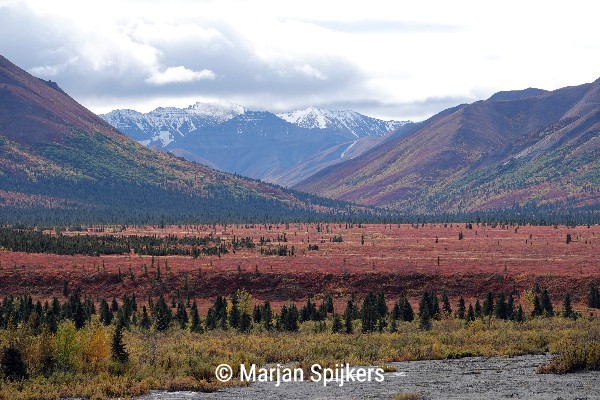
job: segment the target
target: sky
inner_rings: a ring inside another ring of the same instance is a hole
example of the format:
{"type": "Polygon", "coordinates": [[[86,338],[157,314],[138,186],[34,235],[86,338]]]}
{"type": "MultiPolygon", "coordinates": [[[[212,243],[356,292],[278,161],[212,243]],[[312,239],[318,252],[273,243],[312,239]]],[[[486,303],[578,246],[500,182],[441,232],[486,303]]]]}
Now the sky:
{"type": "Polygon", "coordinates": [[[314,106],[334,110],[351,110],[384,119],[420,121],[451,106],[485,99],[498,91],[536,87],[549,90],[594,81],[600,77],[600,30],[595,1],[454,1],[256,0],[112,0],[94,1],[0,0],[0,54],[37,77],[54,81],[79,102],[97,114],[123,108],[146,112],[160,106],[185,107],[198,102],[233,102],[249,109],[283,112],[314,106]]]}

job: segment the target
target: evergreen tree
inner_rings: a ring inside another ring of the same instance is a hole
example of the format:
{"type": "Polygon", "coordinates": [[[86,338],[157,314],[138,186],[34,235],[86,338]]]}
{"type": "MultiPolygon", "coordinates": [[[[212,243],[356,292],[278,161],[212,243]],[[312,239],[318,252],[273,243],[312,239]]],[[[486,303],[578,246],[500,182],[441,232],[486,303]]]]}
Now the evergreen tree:
{"type": "Polygon", "coordinates": [[[124,344],[122,341],[122,337],[123,325],[118,321],[116,325],[115,330],[113,334],[111,348],[111,355],[113,360],[123,364],[127,363],[129,356],[128,352],[127,352],[124,344]]]}
{"type": "Polygon", "coordinates": [[[334,313],[334,308],[333,299],[331,295],[328,295],[326,299],[326,307],[327,313],[334,313]]]}
{"type": "Polygon", "coordinates": [[[392,307],[391,318],[393,320],[397,320],[402,318],[400,304],[397,300],[397,302],[395,302],[393,308],[392,307]]]}
{"type": "Polygon", "coordinates": [[[445,317],[448,317],[452,315],[452,311],[449,299],[445,291],[444,291],[442,295],[442,305],[443,303],[442,310],[445,317]]]}
{"type": "Polygon", "coordinates": [[[590,285],[587,297],[587,306],[590,308],[600,308],[600,293],[598,287],[593,285],[590,285]]]}
{"type": "Polygon", "coordinates": [[[504,320],[508,318],[507,305],[505,298],[504,292],[500,292],[498,295],[495,306],[494,307],[494,311],[493,313],[495,318],[504,320]]]}
{"type": "Polygon", "coordinates": [[[484,316],[491,316],[494,310],[494,304],[493,295],[491,291],[488,291],[488,292],[485,299],[484,300],[483,305],[482,312],[484,316]]]}
{"type": "Polygon", "coordinates": [[[424,293],[419,304],[419,327],[423,330],[427,330],[431,329],[431,317],[430,312],[431,306],[430,301],[431,301],[427,292],[424,293]]]}
{"type": "Polygon", "coordinates": [[[205,324],[207,330],[213,330],[217,328],[218,321],[216,313],[213,307],[210,307],[208,310],[205,324]]]}
{"type": "Polygon", "coordinates": [[[172,320],[172,312],[165,300],[162,294],[155,305],[153,313],[153,317],[155,321],[157,331],[165,331],[169,326],[172,320]]]}
{"type": "Polygon", "coordinates": [[[543,315],[543,308],[541,304],[539,296],[536,293],[534,296],[534,308],[531,314],[533,318],[534,317],[535,317],[543,315]]]}
{"type": "Polygon", "coordinates": [[[342,324],[341,319],[338,314],[333,313],[332,333],[337,333],[341,332],[342,328],[342,324]]]}
{"type": "Polygon", "coordinates": [[[377,297],[373,293],[369,293],[364,298],[361,312],[362,332],[365,333],[370,332],[374,332],[377,327],[377,323],[379,315],[377,307],[377,297]]]}
{"type": "Polygon", "coordinates": [[[263,308],[262,317],[263,323],[266,330],[268,331],[272,329],[272,319],[273,315],[272,314],[272,310],[269,301],[265,301],[263,308]]]}
{"type": "Polygon", "coordinates": [[[146,305],[142,306],[142,316],[140,322],[140,326],[144,329],[149,329],[151,325],[151,321],[148,314],[146,306],[144,306],[146,305]]]}
{"type": "Polygon", "coordinates": [[[474,310],[474,314],[476,318],[481,318],[483,315],[482,308],[479,299],[477,299],[475,305],[474,310]]]}
{"type": "Polygon", "coordinates": [[[229,317],[229,324],[232,328],[236,329],[240,327],[241,314],[239,309],[237,295],[234,293],[231,300],[232,302],[232,306],[229,317]]]}
{"type": "Polygon", "coordinates": [[[514,299],[512,293],[509,296],[507,303],[506,311],[507,313],[507,319],[513,320],[515,312],[515,308],[514,299]]]}
{"type": "Polygon", "coordinates": [[[472,304],[469,304],[468,311],[467,310],[466,320],[467,322],[474,321],[476,317],[475,314],[472,304]]]}
{"type": "Polygon", "coordinates": [[[403,296],[401,307],[400,306],[402,320],[405,322],[412,322],[414,319],[414,313],[411,305],[406,296],[403,296]]]}
{"type": "Polygon", "coordinates": [[[108,302],[104,299],[103,298],[100,304],[100,312],[99,319],[102,324],[106,326],[111,324],[113,317],[112,313],[109,309],[108,302]]]}
{"type": "Polygon", "coordinates": [[[563,300],[563,307],[562,316],[565,318],[574,318],[575,314],[572,308],[571,300],[570,295],[566,293],[563,300]]]}
{"type": "Polygon", "coordinates": [[[111,304],[111,311],[114,313],[118,311],[119,309],[118,303],[117,302],[115,298],[113,297],[111,304]]]}
{"type": "Polygon", "coordinates": [[[517,322],[523,322],[525,321],[525,317],[524,312],[521,305],[519,304],[517,311],[515,312],[514,319],[517,322]]]}
{"type": "Polygon", "coordinates": [[[240,320],[240,324],[239,331],[243,333],[249,333],[252,326],[252,319],[248,313],[244,311],[241,315],[240,320]]]}
{"type": "Polygon", "coordinates": [[[253,321],[258,324],[261,323],[262,316],[262,312],[260,307],[257,305],[255,305],[253,311],[253,321]]]}
{"type": "Polygon", "coordinates": [[[431,299],[431,303],[430,316],[434,319],[439,320],[441,317],[441,312],[437,295],[433,292],[430,297],[431,299]]]}
{"type": "Polygon", "coordinates": [[[542,309],[545,316],[550,317],[554,316],[553,305],[552,305],[550,297],[546,288],[544,288],[541,295],[541,299],[540,300],[542,309]]]}
{"type": "Polygon", "coordinates": [[[177,306],[176,319],[181,329],[185,329],[189,321],[188,315],[185,307],[183,303],[179,302],[177,306]]]}
{"type": "Polygon", "coordinates": [[[200,318],[196,302],[194,301],[191,308],[190,312],[191,316],[191,320],[190,331],[197,333],[202,333],[201,319],[200,318]]]}
{"type": "Polygon", "coordinates": [[[353,318],[354,306],[352,300],[348,300],[346,310],[345,308],[344,317],[344,327],[345,333],[349,334],[353,333],[353,318]]]}
{"type": "Polygon", "coordinates": [[[21,380],[27,378],[27,368],[25,364],[20,350],[17,347],[11,346],[4,350],[0,359],[0,370],[7,379],[12,380],[21,380]]]}
{"type": "Polygon", "coordinates": [[[385,319],[388,313],[388,308],[385,299],[384,293],[382,292],[378,295],[377,302],[377,307],[378,319],[381,320],[385,319]]]}
{"type": "Polygon", "coordinates": [[[461,319],[465,319],[466,306],[465,303],[464,299],[462,296],[459,298],[459,302],[457,308],[457,318],[461,319]]]}

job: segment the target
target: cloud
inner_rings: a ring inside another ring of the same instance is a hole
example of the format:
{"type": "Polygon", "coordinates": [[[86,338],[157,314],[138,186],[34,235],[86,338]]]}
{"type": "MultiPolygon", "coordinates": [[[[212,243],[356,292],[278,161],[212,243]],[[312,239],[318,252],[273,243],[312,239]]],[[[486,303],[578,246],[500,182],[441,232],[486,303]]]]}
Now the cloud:
{"type": "Polygon", "coordinates": [[[319,80],[326,80],[327,76],[322,73],[321,71],[314,67],[308,64],[303,64],[305,65],[295,66],[294,69],[295,70],[301,73],[310,78],[313,78],[319,80]]]}
{"type": "Polygon", "coordinates": [[[216,75],[213,71],[206,69],[200,71],[196,71],[188,69],[183,66],[178,66],[176,67],[169,67],[164,71],[155,73],[146,79],[146,82],[156,85],[163,85],[173,83],[183,83],[201,80],[214,80],[216,75]]]}
{"type": "Polygon", "coordinates": [[[361,19],[349,21],[309,19],[308,19],[305,22],[311,23],[333,31],[356,34],[371,33],[387,34],[388,33],[404,33],[408,34],[421,33],[447,33],[456,32],[464,28],[459,25],[444,23],[435,23],[423,21],[383,19],[361,19]]]}
{"type": "Polygon", "coordinates": [[[367,115],[398,119],[421,119],[461,102],[487,98],[494,92],[532,86],[549,89],[595,80],[600,59],[596,18],[593,13],[580,13],[576,7],[545,7],[509,0],[500,6],[474,5],[465,1],[414,2],[403,4],[401,13],[392,13],[386,0],[356,1],[264,0],[259,8],[255,2],[241,0],[198,1],[190,0],[158,0],[142,4],[137,0],[106,0],[102,2],[75,2],[67,0],[0,0],[0,52],[13,62],[37,76],[55,81],[74,98],[96,112],[107,112],[115,108],[131,108],[146,112],[150,106],[186,106],[196,101],[229,100],[256,110],[288,111],[313,105],[329,108],[354,109],[367,115]]]}

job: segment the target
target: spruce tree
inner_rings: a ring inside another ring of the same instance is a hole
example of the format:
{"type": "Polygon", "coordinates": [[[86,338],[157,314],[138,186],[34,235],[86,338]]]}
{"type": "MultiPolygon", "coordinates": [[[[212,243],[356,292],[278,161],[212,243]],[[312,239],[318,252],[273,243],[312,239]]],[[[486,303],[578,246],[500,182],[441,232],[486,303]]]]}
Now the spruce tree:
{"type": "Polygon", "coordinates": [[[507,319],[508,319],[512,320],[514,316],[515,311],[515,307],[514,300],[512,293],[509,296],[507,303],[506,310],[507,316],[506,314],[507,319]]]}
{"type": "Polygon", "coordinates": [[[550,297],[546,288],[544,288],[542,292],[540,301],[543,312],[543,313],[546,317],[550,317],[554,316],[553,305],[552,305],[550,297]]]}
{"type": "Polygon", "coordinates": [[[263,308],[262,318],[264,327],[267,331],[271,330],[273,326],[272,323],[273,315],[271,307],[269,301],[265,301],[263,308]]]}
{"type": "Polygon", "coordinates": [[[442,295],[442,305],[443,303],[442,309],[445,317],[448,317],[452,315],[452,311],[449,299],[445,291],[444,291],[442,295]]]}
{"type": "Polygon", "coordinates": [[[169,328],[172,318],[172,314],[171,310],[165,300],[162,294],[156,303],[154,308],[153,315],[155,322],[157,331],[164,331],[169,328]]]}
{"type": "Polygon", "coordinates": [[[523,309],[520,303],[518,307],[518,308],[514,315],[514,320],[517,322],[523,322],[525,321],[525,317],[523,309]]]}
{"type": "Polygon", "coordinates": [[[494,310],[494,304],[493,295],[491,291],[488,291],[488,292],[485,299],[484,300],[483,305],[482,312],[484,316],[491,316],[494,310]]]}
{"type": "Polygon", "coordinates": [[[141,328],[146,329],[146,330],[150,328],[151,324],[151,321],[148,314],[146,306],[144,305],[142,308],[142,316],[140,322],[140,324],[141,328]]]}
{"type": "Polygon", "coordinates": [[[345,308],[344,317],[344,325],[345,333],[349,334],[353,333],[353,314],[354,308],[352,300],[348,300],[346,310],[345,308]]]}
{"type": "Polygon", "coordinates": [[[533,308],[534,306],[532,313],[531,312],[532,317],[535,317],[543,315],[543,308],[541,304],[539,296],[536,293],[534,296],[533,304],[534,303],[533,308]]]}
{"type": "Polygon", "coordinates": [[[495,306],[494,307],[494,311],[493,313],[495,318],[504,320],[508,318],[507,315],[507,304],[506,304],[504,292],[500,292],[498,295],[495,306]]]}
{"type": "Polygon", "coordinates": [[[479,299],[477,299],[475,305],[474,310],[474,314],[476,318],[480,318],[483,316],[482,309],[479,299]]]}
{"type": "Polygon", "coordinates": [[[202,333],[201,319],[200,318],[196,302],[194,301],[191,308],[190,312],[191,316],[191,320],[190,331],[196,333],[202,333]]]}
{"type": "Polygon", "coordinates": [[[600,308],[600,293],[598,287],[593,285],[590,285],[587,297],[587,306],[590,308],[600,308]]]}
{"type": "Polygon", "coordinates": [[[563,307],[562,316],[565,318],[574,318],[575,314],[572,308],[571,299],[569,293],[566,293],[563,300],[563,307]]]}
{"type": "Polygon", "coordinates": [[[338,314],[334,313],[333,318],[332,329],[332,333],[337,333],[341,332],[342,328],[342,324],[341,319],[338,314]]]}
{"type": "Polygon", "coordinates": [[[424,292],[419,305],[419,327],[423,330],[427,330],[431,329],[431,319],[430,310],[431,306],[429,297],[427,292],[424,292]]]}
{"type": "Polygon", "coordinates": [[[469,304],[468,310],[466,316],[466,320],[467,322],[474,321],[476,317],[475,314],[472,304],[469,304]]]}
{"type": "Polygon", "coordinates": [[[206,323],[205,321],[206,329],[209,330],[214,330],[217,328],[218,322],[217,316],[215,311],[213,307],[210,307],[207,312],[206,323]]]}
{"type": "Polygon", "coordinates": [[[111,304],[111,310],[113,313],[118,311],[119,309],[118,303],[117,302],[115,298],[113,297],[111,304]]]}
{"type": "Polygon", "coordinates": [[[27,378],[27,368],[25,364],[20,350],[17,347],[11,346],[4,350],[0,359],[0,370],[3,374],[8,380],[19,380],[27,378]]]}
{"type": "Polygon", "coordinates": [[[456,313],[457,318],[461,319],[465,319],[465,315],[466,309],[464,298],[462,296],[459,298],[459,302],[457,308],[457,315],[456,313]]]}
{"type": "Polygon", "coordinates": [[[403,296],[401,307],[401,311],[402,319],[405,322],[412,322],[414,319],[414,313],[411,305],[406,296],[403,296]]]}
{"type": "Polygon", "coordinates": [[[179,302],[177,306],[176,318],[179,325],[181,329],[185,329],[189,321],[188,315],[185,307],[183,303],[179,302]]]}
{"type": "Polygon", "coordinates": [[[248,313],[244,311],[241,315],[240,320],[240,324],[239,328],[240,332],[245,333],[249,333],[252,326],[252,319],[248,313]]]}
{"type": "Polygon", "coordinates": [[[129,355],[122,340],[122,336],[123,326],[118,320],[113,334],[111,348],[111,355],[113,360],[123,364],[127,363],[128,359],[129,359],[129,355]]]}
{"type": "Polygon", "coordinates": [[[108,302],[104,299],[103,298],[100,304],[100,310],[99,319],[102,324],[106,326],[111,324],[113,317],[112,313],[109,309],[108,302]]]}

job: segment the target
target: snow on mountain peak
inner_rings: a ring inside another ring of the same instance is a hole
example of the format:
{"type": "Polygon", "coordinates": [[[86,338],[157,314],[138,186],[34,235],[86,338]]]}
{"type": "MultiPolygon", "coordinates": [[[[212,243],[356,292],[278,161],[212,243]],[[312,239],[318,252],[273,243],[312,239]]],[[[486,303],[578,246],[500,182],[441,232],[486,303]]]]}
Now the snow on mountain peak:
{"type": "Polygon", "coordinates": [[[188,107],[186,111],[199,116],[206,117],[210,117],[221,122],[228,120],[236,116],[243,114],[247,111],[243,106],[233,103],[210,103],[196,102],[195,104],[188,107]]]}

